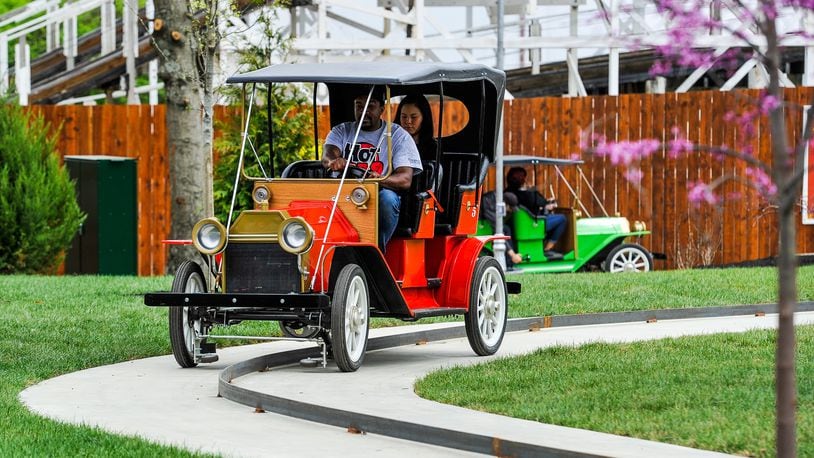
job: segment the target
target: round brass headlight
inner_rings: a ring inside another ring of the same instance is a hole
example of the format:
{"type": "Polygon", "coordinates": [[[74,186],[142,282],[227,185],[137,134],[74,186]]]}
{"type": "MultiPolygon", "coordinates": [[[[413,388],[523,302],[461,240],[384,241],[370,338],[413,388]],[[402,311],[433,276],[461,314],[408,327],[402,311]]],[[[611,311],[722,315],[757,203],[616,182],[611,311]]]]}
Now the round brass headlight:
{"type": "Polygon", "coordinates": [[[286,251],[290,253],[297,254],[301,253],[307,250],[311,247],[313,240],[313,230],[301,217],[295,217],[286,220],[280,227],[278,237],[281,247],[286,251]]]}
{"type": "Polygon", "coordinates": [[[203,254],[212,255],[222,251],[227,241],[227,236],[225,227],[214,217],[210,217],[200,221],[193,227],[192,236],[193,243],[197,250],[203,254]]]}
{"type": "Polygon", "coordinates": [[[634,224],[634,230],[638,232],[642,231],[646,231],[646,224],[642,221],[635,221],[634,224]]]}

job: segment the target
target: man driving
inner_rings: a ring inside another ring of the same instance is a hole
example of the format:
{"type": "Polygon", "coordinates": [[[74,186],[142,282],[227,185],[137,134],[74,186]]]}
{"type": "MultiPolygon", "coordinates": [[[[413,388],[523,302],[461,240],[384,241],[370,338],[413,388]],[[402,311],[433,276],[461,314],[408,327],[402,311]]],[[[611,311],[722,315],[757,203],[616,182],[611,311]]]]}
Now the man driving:
{"type": "Polygon", "coordinates": [[[381,118],[385,107],[383,87],[375,86],[367,104],[369,92],[361,93],[354,98],[354,112],[356,121],[342,123],[335,126],[327,136],[324,147],[322,162],[326,169],[342,172],[348,165],[362,169],[371,177],[386,177],[379,184],[379,248],[384,252],[387,243],[393,235],[398,222],[401,199],[400,194],[409,190],[414,174],[422,170],[420,157],[415,142],[407,132],[395,123],[391,127],[393,172],[389,173],[390,161],[386,138],[387,134],[387,125],[381,118]]]}

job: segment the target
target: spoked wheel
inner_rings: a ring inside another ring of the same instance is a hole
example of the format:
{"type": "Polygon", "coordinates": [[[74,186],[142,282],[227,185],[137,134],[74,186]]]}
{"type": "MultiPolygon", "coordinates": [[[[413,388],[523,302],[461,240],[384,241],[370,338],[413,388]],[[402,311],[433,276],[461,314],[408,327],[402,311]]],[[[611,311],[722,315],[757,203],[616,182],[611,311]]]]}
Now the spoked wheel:
{"type": "Polygon", "coordinates": [[[355,264],[348,264],[340,272],[334,290],[331,308],[331,331],[332,353],[339,369],[344,372],[356,371],[361,365],[364,358],[367,343],[369,327],[369,295],[367,282],[362,268],[355,264]]]}
{"type": "Polygon", "coordinates": [[[611,251],[602,266],[604,271],[613,273],[628,272],[646,272],[653,269],[653,259],[651,254],[644,248],[637,244],[622,244],[611,251]]]}
{"type": "Polygon", "coordinates": [[[299,338],[306,338],[304,339],[314,338],[321,333],[320,327],[309,326],[297,321],[280,321],[280,330],[284,337],[299,338]]]}
{"type": "Polygon", "coordinates": [[[475,267],[470,290],[469,309],[465,316],[465,325],[467,337],[471,347],[477,355],[482,356],[492,355],[499,349],[505,333],[507,318],[507,294],[504,275],[500,266],[494,258],[488,256],[478,258],[475,267]]]}
{"type": "MultiPolygon", "coordinates": [[[[196,335],[205,334],[206,328],[202,319],[196,316],[190,307],[170,307],[169,312],[169,327],[170,339],[174,357],[179,365],[184,368],[196,367],[197,363],[194,357],[194,347],[196,335]]],[[[205,293],[207,289],[205,280],[201,269],[198,264],[190,261],[186,261],[178,267],[172,285],[172,292],[205,293]]]]}

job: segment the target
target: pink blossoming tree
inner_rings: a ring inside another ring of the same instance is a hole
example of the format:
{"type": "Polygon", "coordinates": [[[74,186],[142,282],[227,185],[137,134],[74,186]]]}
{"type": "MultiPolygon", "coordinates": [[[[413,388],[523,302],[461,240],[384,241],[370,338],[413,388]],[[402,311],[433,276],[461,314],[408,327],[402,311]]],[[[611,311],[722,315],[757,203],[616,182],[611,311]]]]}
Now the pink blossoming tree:
{"type": "Polygon", "coordinates": [[[659,75],[671,71],[674,65],[698,67],[714,65],[730,71],[745,58],[752,58],[764,66],[768,75],[768,85],[748,110],[728,113],[723,121],[737,124],[743,140],[734,145],[707,145],[695,144],[682,137],[680,129],[673,129],[671,138],[665,142],[649,139],[634,141],[612,142],[600,135],[583,135],[583,147],[586,151],[609,158],[610,162],[627,168],[624,177],[637,184],[643,175],[637,164],[665,148],[671,157],[693,154],[711,154],[720,158],[729,157],[745,162],[745,177],[725,176],[708,183],[698,181],[689,187],[689,200],[714,204],[721,200],[721,185],[728,179],[739,179],[754,188],[777,209],[779,226],[778,283],[779,322],[776,355],[776,444],[778,457],[796,457],[796,438],[795,415],[796,406],[794,313],[797,304],[796,273],[797,264],[795,210],[800,201],[804,159],[811,141],[814,118],[814,99],[808,111],[803,133],[797,144],[789,144],[785,111],[803,109],[784,103],[781,85],[781,52],[794,40],[812,40],[812,30],[789,30],[778,20],[780,12],[788,12],[798,17],[814,12],[814,0],[653,0],[659,11],[667,20],[667,31],[661,42],[641,43],[654,46],[658,59],[651,72],[659,75]],[[771,135],[771,163],[760,161],[752,146],[756,123],[760,117],[768,117],[771,135]],[[705,47],[699,38],[710,33],[730,36],[739,41],[738,47],[724,53],[705,47]],[[723,6],[733,16],[728,20],[722,20],[709,13],[711,6],[723,6]]]}

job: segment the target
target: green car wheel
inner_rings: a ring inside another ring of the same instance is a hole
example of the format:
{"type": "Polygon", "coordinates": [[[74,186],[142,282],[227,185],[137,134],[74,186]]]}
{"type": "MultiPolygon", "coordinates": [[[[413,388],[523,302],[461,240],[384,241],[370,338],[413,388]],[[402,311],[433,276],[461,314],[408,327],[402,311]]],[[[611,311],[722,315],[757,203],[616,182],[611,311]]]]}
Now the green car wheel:
{"type": "Polygon", "coordinates": [[[613,273],[632,272],[646,272],[653,269],[653,259],[651,253],[639,245],[627,243],[628,244],[622,244],[612,250],[602,264],[602,269],[607,272],[613,273]]]}

